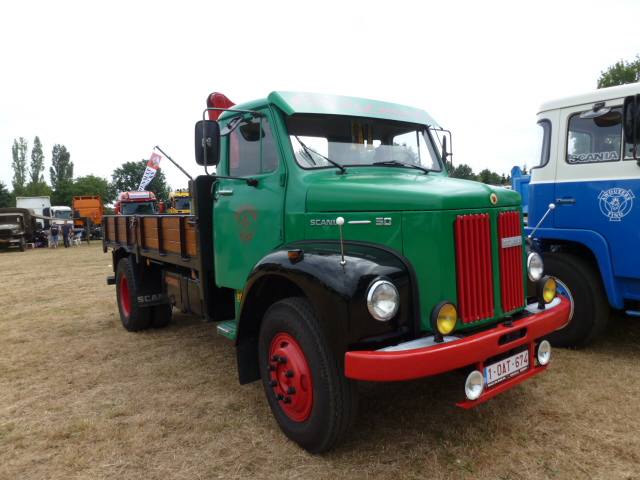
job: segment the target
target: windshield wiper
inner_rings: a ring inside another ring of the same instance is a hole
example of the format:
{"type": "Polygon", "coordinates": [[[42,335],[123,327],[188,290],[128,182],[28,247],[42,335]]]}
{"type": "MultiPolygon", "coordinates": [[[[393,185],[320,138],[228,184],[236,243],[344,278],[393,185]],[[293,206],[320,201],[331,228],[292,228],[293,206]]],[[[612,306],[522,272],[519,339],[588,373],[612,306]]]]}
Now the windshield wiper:
{"type": "MultiPolygon", "coordinates": [[[[306,153],[311,157],[311,152],[326,160],[335,166],[340,169],[341,173],[344,174],[348,173],[344,166],[334,161],[314,150],[307,147],[296,135],[295,138],[300,144],[306,153]]],[[[314,160],[310,157],[311,161],[314,160]]]]}
{"type": "Polygon", "coordinates": [[[403,162],[396,160],[387,160],[389,161],[384,161],[374,162],[373,165],[382,165],[403,166],[411,168],[418,169],[422,171],[426,174],[430,173],[431,170],[427,168],[417,165],[403,162]]]}

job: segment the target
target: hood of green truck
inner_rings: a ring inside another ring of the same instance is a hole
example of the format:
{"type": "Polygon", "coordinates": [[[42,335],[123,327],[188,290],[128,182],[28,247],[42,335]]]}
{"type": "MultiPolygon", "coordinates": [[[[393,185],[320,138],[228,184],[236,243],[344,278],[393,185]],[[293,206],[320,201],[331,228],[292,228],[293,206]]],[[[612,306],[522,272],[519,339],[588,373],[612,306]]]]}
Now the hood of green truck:
{"type": "Polygon", "coordinates": [[[494,187],[477,182],[456,179],[430,174],[426,175],[409,170],[401,170],[393,168],[374,168],[369,169],[362,168],[361,173],[355,172],[344,175],[328,175],[313,179],[310,183],[307,193],[307,212],[392,211],[420,211],[478,209],[496,207],[517,206],[521,203],[519,193],[500,187],[494,187]]]}

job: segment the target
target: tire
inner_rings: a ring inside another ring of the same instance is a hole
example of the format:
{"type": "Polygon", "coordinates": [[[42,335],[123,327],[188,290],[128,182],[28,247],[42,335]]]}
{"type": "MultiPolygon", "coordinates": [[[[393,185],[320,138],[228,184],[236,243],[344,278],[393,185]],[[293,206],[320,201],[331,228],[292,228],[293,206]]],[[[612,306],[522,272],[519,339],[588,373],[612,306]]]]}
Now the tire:
{"type": "Polygon", "coordinates": [[[545,337],[553,346],[575,348],[583,347],[597,338],[605,330],[609,314],[609,308],[603,284],[597,271],[589,264],[580,258],[573,255],[559,252],[544,253],[545,274],[556,278],[558,286],[558,293],[569,298],[572,304],[572,309],[569,322],[566,326],[545,337]]]}
{"type": "Polygon", "coordinates": [[[140,331],[149,328],[150,324],[151,307],[141,307],[138,302],[137,297],[138,297],[130,258],[122,258],[118,264],[116,274],[116,290],[118,307],[122,323],[126,330],[133,332],[140,331]]]}
{"type": "Polygon", "coordinates": [[[172,311],[173,307],[169,304],[162,304],[158,305],[151,306],[151,312],[150,317],[151,327],[158,329],[159,328],[166,328],[170,324],[172,315],[172,311]]]}
{"type": "Polygon", "coordinates": [[[357,409],[357,399],[356,382],[345,377],[342,368],[330,349],[310,300],[303,298],[289,298],[276,303],[266,312],[260,329],[259,348],[263,386],[274,417],[285,435],[311,453],[318,453],[335,447],[352,427],[355,420],[357,409]]]}
{"type": "Polygon", "coordinates": [[[25,250],[26,252],[27,244],[27,243],[23,236],[20,238],[19,247],[20,251],[24,252],[25,250]]]}

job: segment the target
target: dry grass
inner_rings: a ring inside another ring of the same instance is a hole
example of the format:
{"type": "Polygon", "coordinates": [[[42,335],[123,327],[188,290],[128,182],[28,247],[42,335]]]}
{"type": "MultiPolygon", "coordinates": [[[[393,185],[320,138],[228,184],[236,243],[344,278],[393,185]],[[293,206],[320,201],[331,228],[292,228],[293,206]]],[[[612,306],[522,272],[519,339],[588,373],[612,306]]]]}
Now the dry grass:
{"type": "Polygon", "coordinates": [[[468,412],[453,405],[460,398],[463,376],[455,373],[417,381],[385,384],[361,383],[360,410],[356,427],[339,450],[320,456],[311,456],[286,439],[271,416],[260,385],[238,386],[233,343],[215,333],[215,326],[178,313],[169,329],[130,334],[119,323],[114,287],[106,285],[112,256],[103,253],[99,243],[58,250],[0,251],[0,479],[327,479],[346,478],[369,479],[640,479],[640,407],[640,322],[617,316],[605,336],[592,347],[581,351],[555,350],[551,370],[468,412]]]}

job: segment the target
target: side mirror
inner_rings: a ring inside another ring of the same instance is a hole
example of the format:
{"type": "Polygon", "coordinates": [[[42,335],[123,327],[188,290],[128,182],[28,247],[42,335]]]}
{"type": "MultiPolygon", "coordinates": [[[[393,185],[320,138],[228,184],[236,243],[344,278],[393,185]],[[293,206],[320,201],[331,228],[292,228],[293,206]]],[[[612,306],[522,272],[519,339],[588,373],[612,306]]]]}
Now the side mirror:
{"type": "Polygon", "coordinates": [[[207,120],[201,120],[196,123],[195,128],[195,151],[196,163],[201,166],[217,166],[220,160],[220,127],[217,121],[207,120]]]}
{"type": "Polygon", "coordinates": [[[634,155],[637,159],[637,152],[635,152],[635,148],[640,141],[640,94],[636,94],[635,96],[630,96],[625,98],[623,108],[623,127],[625,143],[632,144],[634,147],[634,155]]]}

